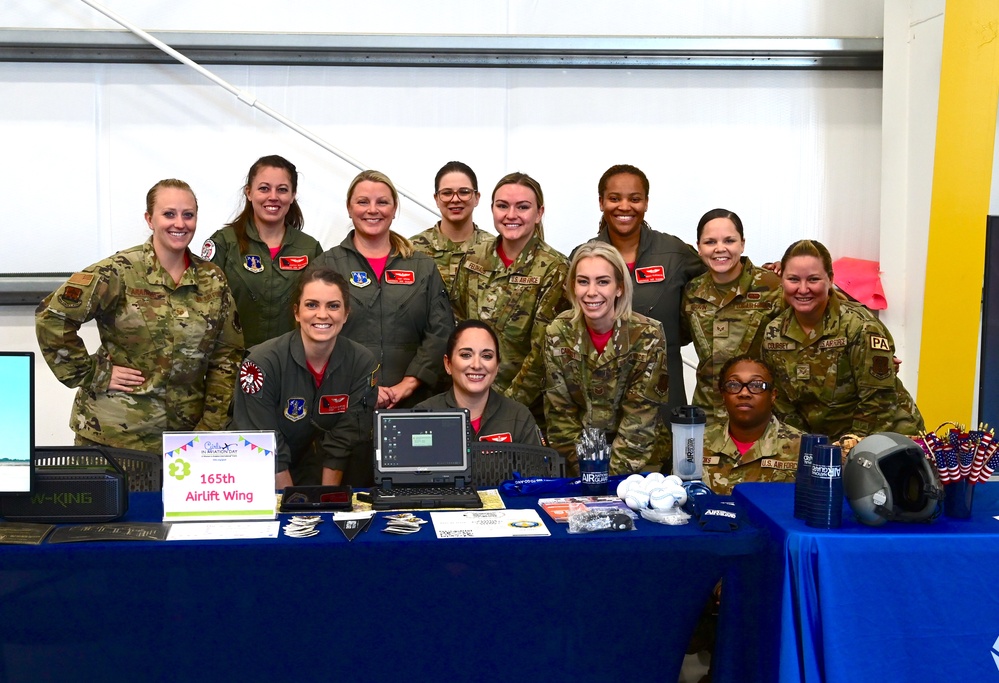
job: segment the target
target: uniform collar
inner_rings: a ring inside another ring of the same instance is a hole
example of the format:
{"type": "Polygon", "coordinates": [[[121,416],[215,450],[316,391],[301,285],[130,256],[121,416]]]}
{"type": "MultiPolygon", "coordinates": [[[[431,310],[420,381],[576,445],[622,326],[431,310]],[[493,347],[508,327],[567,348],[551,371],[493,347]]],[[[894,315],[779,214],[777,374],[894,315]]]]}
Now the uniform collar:
{"type": "MultiPolygon", "coordinates": [[[[293,360],[305,371],[309,371],[309,367],[304,348],[304,344],[300,328],[296,326],[296,328],[287,334],[291,335],[289,352],[293,360]]],[[[344,342],[338,334],[337,342],[326,365],[326,369],[324,374],[328,376],[331,372],[341,364],[342,360],[342,355],[336,351],[344,342]]]]}
{"type": "Polygon", "coordinates": [[[184,286],[198,286],[198,281],[195,270],[197,261],[190,249],[185,250],[189,265],[183,273],[179,282],[175,285],[172,278],[164,269],[156,256],[151,235],[144,244],[142,249],[143,263],[146,268],[147,274],[146,278],[149,283],[166,287],[172,290],[184,286]]]}

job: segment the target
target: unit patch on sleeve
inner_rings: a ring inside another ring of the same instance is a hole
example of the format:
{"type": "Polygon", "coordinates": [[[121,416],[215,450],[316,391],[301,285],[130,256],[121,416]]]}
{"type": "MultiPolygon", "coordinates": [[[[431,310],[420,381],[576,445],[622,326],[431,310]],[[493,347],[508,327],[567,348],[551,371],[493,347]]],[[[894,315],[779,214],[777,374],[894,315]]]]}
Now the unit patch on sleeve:
{"type": "Polygon", "coordinates": [[[891,352],[890,344],[887,338],[877,335],[870,335],[870,349],[891,352]]]}
{"type": "Polygon", "coordinates": [[[889,378],[891,375],[892,369],[892,364],[891,359],[885,356],[876,356],[872,358],[871,371],[870,369],[871,375],[877,379],[882,380],[889,378]]]}
{"type": "Polygon", "coordinates": [[[201,258],[208,261],[212,260],[217,250],[215,243],[212,239],[206,239],[201,250],[201,258]]]}
{"type": "Polygon", "coordinates": [[[241,364],[239,375],[239,384],[244,393],[252,395],[258,393],[262,388],[264,381],[264,373],[255,363],[248,359],[241,364]]]}

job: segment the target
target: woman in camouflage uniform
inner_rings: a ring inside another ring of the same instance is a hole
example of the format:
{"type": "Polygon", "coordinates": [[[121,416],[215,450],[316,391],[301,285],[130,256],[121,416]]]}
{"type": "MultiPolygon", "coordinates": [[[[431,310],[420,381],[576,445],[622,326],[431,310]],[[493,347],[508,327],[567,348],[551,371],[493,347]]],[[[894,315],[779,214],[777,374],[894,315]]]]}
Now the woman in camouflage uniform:
{"type": "Polygon", "coordinates": [[[743,482],[791,482],[795,480],[801,432],[779,421],[773,413],[777,392],[773,383],[773,372],[764,362],[748,355],[738,355],[726,361],[719,372],[717,385],[726,411],[726,419],[710,424],[705,432],[703,469],[705,482],[718,494],[729,495],[736,484],[743,482]]]}
{"type": "Polygon", "coordinates": [[[492,206],[494,225],[500,236],[477,246],[462,259],[450,294],[457,319],[478,318],[488,323],[499,334],[501,363],[494,386],[502,394],[532,408],[536,418],[542,418],[541,397],[544,380],[542,354],[546,328],[558,313],[567,308],[563,287],[568,267],[566,258],[543,241],[544,197],[539,183],[525,173],[511,173],[500,180],[493,191],[492,206]]]}
{"type": "Polygon", "coordinates": [[[244,346],[235,305],[221,268],[192,254],[188,249],[197,225],[197,200],[186,182],[169,179],[158,182],[147,194],[145,219],[153,235],[145,243],[117,253],[77,273],[42,301],[36,312],[36,333],[41,351],[56,377],[68,387],[78,387],[70,424],[76,435],[76,445],[100,444],[161,454],[163,431],[223,430],[244,346]],[[82,324],[95,319],[102,344],[91,356],[79,334],[82,324]]]}
{"type": "Polygon", "coordinates": [[[490,239],[492,235],[478,227],[472,220],[473,211],[478,205],[480,197],[476,175],[469,166],[459,161],[450,161],[439,170],[435,178],[435,200],[442,217],[435,225],[410,238],[414,248],[434,259],[445,285],[449,290],[462,257],[478,245],[490,239]]]}
{"type": "Polygon", "coordinates": [[[297,200],[298,173],[294,164],[279,155],[262,156],[250,167],[243,190],[244,200],[242,210],[235,220],[216,232],[203,243],[201,255],[223,269],[239,310],[247,348],[290,331],[295,327],[292,315],[291,292],[300,273],[323,251],[318,241],[303,231],[304,218],[297,200]]]}
{"type": "Polygon", "coordinates": [[[704,408],[710,422],[725,420],[726,414],[723,397],[718,388],[718,373],[722,365],[732,357],[745,354],[759,357],[765,325],[785,308],[779,276],[770,271],[757,267],[743,254],[745,244],[742,220],[733,212],[723,209],[713,209],[702,216],[697,226],[698,252],[708,271],[690,281],[685,288],[682,303],[685,325],[698,355],[697,382],[693,397],[693,404],[704,408]]]}
{"type": "Polygon", "coordinates": [[[561,314],[548,326],[544,351],[545,368],[549,383],[544,394],[549,444],[565,456],[569,473],[579,473],[575,445],[584,427],[603,429],[611,448],[610,474],[618,474],[659,468],[666,460],[670,445],[669,433],[660,419],[660,406],[666,401],[668,389],[664,335],[659,323],[631,310],[632,286],[625,263],[619,252],[608,244],[592,241],[577,248],[571,263],[566,288],[571,297],[572,309],[561,314]]]}
{"type": "Polygon", "coordinates": [[[767,325],[764,335],[763,357],[775,371],[774,379],[778,390],[776,410],[785,422],[806,432],[824,434],[834,441],[847,433],[862,436],[881,431],[892,431],[913,436],[924,430],[923,417],[894,371],[894,343],[888,330],[863,306],[831,296],[833,273],[831,256],[825,246],[815,241],[803,240],[790,245],[781,260],[782,284],[788,309],[767,325]]]}

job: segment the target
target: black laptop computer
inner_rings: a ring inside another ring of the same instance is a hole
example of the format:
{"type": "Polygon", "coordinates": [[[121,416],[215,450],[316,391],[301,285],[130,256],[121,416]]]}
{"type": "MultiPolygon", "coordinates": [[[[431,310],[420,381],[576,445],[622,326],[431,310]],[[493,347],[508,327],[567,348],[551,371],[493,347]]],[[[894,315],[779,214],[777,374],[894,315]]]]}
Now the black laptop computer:
{"type": "Polygon", "coordinates": [[[376,487],[371,490],[372,505],[375,510],[451,508],[482,508],[482,501],[470,480],[471,464],[471,432],[468,410],[447,411],[379,410],[374,413],[374,470],[376,487]]]}

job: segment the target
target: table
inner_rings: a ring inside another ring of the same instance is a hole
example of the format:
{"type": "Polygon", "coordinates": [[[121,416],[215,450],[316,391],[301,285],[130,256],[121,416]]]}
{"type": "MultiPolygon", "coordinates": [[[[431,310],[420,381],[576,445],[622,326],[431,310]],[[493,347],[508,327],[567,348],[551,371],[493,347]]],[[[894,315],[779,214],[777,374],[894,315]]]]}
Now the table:
{"type": "Polygon", "coordinates": [[[922,681],[999,681],[999,597],[994,578],[999,565],[999,521],[992,518],[999,513],[999,483],[977,485],[971,520],[940,518],[930,524],[890,523],[881,527],[866,527],[855,520],[845,502],[843,527],[834,531],[813,529],[793,517],[793,484],[739,484],[733,493],[751,517],[766,528],[772,538],[766,560],[755,566],[759,620],[753,647],[760,649],[758,680],[843,682],[872,681],[918,683],[922,681]]]}
{"type": "MultiPolygon", "coordinates": [[[[336,680],[344,676],[363,681],[676,681],[693,626],[718,578],[743,566],[762,548],[763,532],[748,527],[727,535],[702,532],[694,525],[670,527],[639,521],[637,531],[572,535],[540,512],[553,536],[546,538],[437,540],[429,523],[416,535],[398,537],[380,531],[386,524],[380,515],[350,544],[327,518],[314,538],[234,541],[168,542],[130,541],[0,547],[0,679],[13,681],[177,680],[276,681],[336,680]]],[[[158,521],[162,512],[158,494],[132,493],[128,521],[158,521]]],[[[715,680],[740,680],[740,647],[718,651],[715,680]]],[[[722,609],[723,628],[743,616],[735,600],[722,609]]],[[[536,507],[536,498],[511,498],[508,507],[536,507]]]]}

